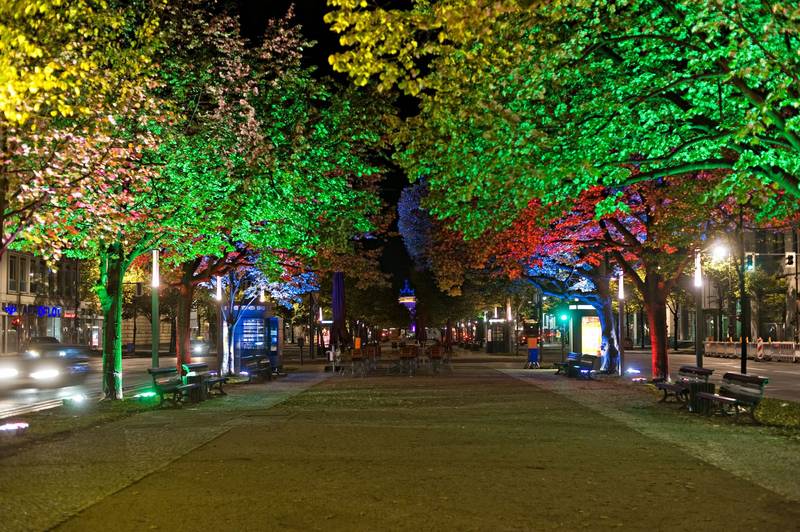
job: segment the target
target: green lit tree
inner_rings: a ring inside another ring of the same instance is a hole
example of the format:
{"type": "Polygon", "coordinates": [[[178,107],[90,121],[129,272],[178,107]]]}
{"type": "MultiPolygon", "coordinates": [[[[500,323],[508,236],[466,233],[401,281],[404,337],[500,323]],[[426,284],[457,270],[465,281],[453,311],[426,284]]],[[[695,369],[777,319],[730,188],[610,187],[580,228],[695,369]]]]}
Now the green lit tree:
{"type": "MultiPolygon", "coordinates": [[[[359,86],[374,78],[383,90],[395,86],[420,100],[420,115],[410,118],[396,140],[399,146],[398,159],[412,177],[425,176],[430,181],[430,208],[440,217],[453,217],[461,230],[476,235],[492,224],[509,222],[531,197],[558,202],[597,184],[624,184],[705,170],[728,170],[715,194],[745,193],[757,182],[778,193],[798,198],[797,74],[798,12],[784,3],[728,0],[713,2],[639,0],[620,6],[617,2],[570,0],[534,4],[516,1],[416,1],[403,8],[386,9],[350,0],[329,0],[334,9],[326,18],[348,49],[330,58],[335,69],[348,72],[359,86]]],[[[763,212],[773,213],[776,206],[767,201],[763,212]]]]}
{"type": "Polygon", "coordinates": [[[163,4],[155,1],[108,2],[36,0],[27,2],[0,1],[0,256],[12,245],[35,251],[55,264],[63,249],[73,247],[77,224],[90,222],[103,227],[113,206],[113,201],[94,201],[99,197],[107,197],[118,192],[113,183],[119,178],[136,179],[124,170],[139,148],[148,144],[147,139],[132,133],[120,136],[117,122],[136,116],[141,108],[149,106],[144,74],[149,68],[157,41],[157,23],[163,4]]]}

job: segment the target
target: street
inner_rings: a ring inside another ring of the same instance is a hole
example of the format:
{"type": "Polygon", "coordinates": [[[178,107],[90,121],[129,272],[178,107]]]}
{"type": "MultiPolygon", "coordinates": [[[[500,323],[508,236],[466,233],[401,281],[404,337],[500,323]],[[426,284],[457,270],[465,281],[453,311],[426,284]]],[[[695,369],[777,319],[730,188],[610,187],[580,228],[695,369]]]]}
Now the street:
{"type": "MultiPolygon", "coordinates": [[[[59,406],[62,400],[77,395],[91,396],[100,392],[100,376],[101,360],[93,358],[91,362],[92,371],[83,385],[54,388],[25,388],[0,392],[0,419],[6,418],[32,411],[59,406]]],[[[748,372],[769,378],[766,395],[773,398],[800,401],[800,364],[748,360],[748,372]]],[[[150,362],[150,358],[125,358],[123,362],[126,393],[147,386],[152,381],[147,373],[150,362]]],[[[500,367],[516,367],[524,362],[524,356],[521,351],[514,357],[499,357],[480,352],[458,350],[455,363],[477,363],[500,367]]],[[[741,369],[739,359],[704,357],[704,366],[715,370],[711,380],[719,384],[725,372],[737,372],[741,369]]],[[[632,350],[625,353],[627,368],[640,371],[642,376],[651,379],[650,351],[632,350]]],[[[695,365],[694,354],[670,353],[670,372],[675,375],[680,365],[695,365]]],[[[542,358],[543,368],[560,359],[561,355],[558,347],[546,346],[542,358]]],[[[287,345],[285,359],[289,363],[299,363],[299,352],[295,345],[287,345]]],[[[174,357],[161,356],[159,364],[163,367],[173,365],[177,362],[174,357]]],[[[197,362],[208,362],[213,366],[216,362],[216,356],[192,358],[197,362]]],[[[310,361],[306,353],[305,364],[321,364],[319,356],[315,361],[310,361]]]]}
{"type": "Polygon", "coordinates": [[[331,375],[315,369],[295,372],[273,382],[229,387],[229,395],[188,408],[157,408],[16,449],[0,458],[3,530],[196,530],[203,521],[220,530],[570,530],[589,529],[659,530],[673,527],[676,519],[704,530],[794,530],[798,522],[798,457],[794,441],[769,428],[713,421],[658,403],[640,387],[562,378],[545,371],[496,371],[487,365],[463,363],[443,375],[421,374],[416,378],[379,374],[361,378],[331,375]]]}
{"type": "MultiPolygon", "coordinates": [[[[0,390],[0,419],[7,418],[38,410],[60,406],[62,400],[77,396],[92,397],[100,393],[101,387],[101,360],[93,357],[90,361],[91,371],[83,384],[79,385],[47,388],[25,388],[0,390]]],[[[148,386],[152,381],[146,369],[150,367],[151,358],[124,358],[123,362],[124,378],[124,389],[128,392],[148,386]]],[[[158,359],[161,367],[173,366],[177,363],[174,357],[165,356],[158,359]]],[[[215,363],[217,357],[195,357],[193,361],[215,363]]]]}

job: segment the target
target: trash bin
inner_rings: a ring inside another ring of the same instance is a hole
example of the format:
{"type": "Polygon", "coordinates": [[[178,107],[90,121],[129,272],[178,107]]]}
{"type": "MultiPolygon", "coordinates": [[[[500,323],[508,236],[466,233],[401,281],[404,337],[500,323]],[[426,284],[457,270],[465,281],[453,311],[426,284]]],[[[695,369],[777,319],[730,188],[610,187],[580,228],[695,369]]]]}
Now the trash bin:
{"type": "Polygon", "coordinates": [[[186,375],[186,384],[198,383],[199,387],[190,390],[190,400],[193,402],[199,402],[207,399],[207,387],[204,382],[208,374],[191,372],[186,375]]]}
{"type": "Polygon", "coordinates": [[[691,382],[689,385],[689,399],[688,408],[689,412],[707,414],[711,406],[711,402],[706,399],[697,398],[697,393],[702,392],[715,393],[715,387],[714,383],[702,382],[691,382]]]}
{"type": "Polygon", "coordinates": [[[538,338],[528,338],[527,341],[528,353],[528,357],[527,362],[525,367],[529,369],[532,368],[536,368],[540,367],[539,358],[538,338]]]}

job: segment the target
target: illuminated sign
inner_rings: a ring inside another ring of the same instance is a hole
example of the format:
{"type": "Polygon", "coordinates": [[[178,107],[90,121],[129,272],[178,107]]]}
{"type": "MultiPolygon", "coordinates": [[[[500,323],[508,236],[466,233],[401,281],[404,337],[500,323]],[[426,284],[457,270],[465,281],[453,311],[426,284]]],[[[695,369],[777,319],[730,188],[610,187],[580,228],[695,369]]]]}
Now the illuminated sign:
{"type": "Polygon", "coordinates": [[[19,316],[24,315],[34,315],[41,318],[44,317],[62,317],[62,307],[58,306],[36,305],[20,305],[5,303],[2,308],[7,314],[12,316],[15,315],[19,316]]]}

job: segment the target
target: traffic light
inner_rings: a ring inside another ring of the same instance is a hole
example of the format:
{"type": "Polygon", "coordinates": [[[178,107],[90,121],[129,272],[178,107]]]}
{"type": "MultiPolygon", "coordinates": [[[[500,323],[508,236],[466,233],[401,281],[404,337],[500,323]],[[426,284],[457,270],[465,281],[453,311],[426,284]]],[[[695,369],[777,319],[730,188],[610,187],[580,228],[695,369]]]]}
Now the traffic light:
{"type": "Polygon", "coordinates": [[[755,266],[755,253],[745,253],[745,269],[749,271],[753,270],[755,266]]]}
{"type": "Polygon", "coordinates": [[[795,267],[796,254],[793,252],[787,252],[786,254],[785,261],[785,265],[788,267],[795,267]]]}

